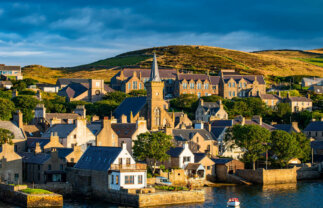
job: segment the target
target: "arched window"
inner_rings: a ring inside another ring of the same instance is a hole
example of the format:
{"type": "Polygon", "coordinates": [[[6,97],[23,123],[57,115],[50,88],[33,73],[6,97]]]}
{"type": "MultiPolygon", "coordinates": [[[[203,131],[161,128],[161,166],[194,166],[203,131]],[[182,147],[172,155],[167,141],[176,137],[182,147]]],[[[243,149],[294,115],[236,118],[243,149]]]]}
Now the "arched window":
{"type": "Polygon", "coordinates": [[[155,108],[154,112],[155,120],[155,126],[160,126],[160,109],[159,108],[155,108]]]}

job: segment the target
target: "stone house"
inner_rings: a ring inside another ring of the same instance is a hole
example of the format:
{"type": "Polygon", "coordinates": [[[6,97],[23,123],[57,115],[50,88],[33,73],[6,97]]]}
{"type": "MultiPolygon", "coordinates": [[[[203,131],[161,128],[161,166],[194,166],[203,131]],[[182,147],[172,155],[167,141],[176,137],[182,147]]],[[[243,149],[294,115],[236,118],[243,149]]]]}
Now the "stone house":
{"type": "Polygon", "coordinates": [[[4,64],[0,64],[0,75],[3,76],[10,78],[13,77],[17,80],[22,80],[23,78],[22,72],[21,71],[21,67],[19,66],[7,66],[4,64]]]}
{"type": "Polygon", "coordinates": [[[311,78],[307,77],[303,77],[301,83],[302,83],[302,87],[310,87],[310,86],[318,84],[319,85],[323,85],[323,78],[319,78],[313,77],[311,78]]]}
{"type": "Polygon", "coordinates": [[[260,94],[258,95],[259,97],[265,104],[273,109],[277,106],[278,103],[282,102],[282,98],[279,96],[272,94],[260,94]]]}
{"type": "MultiPolygon", "coordinates": [[[[136,90],[145,89],[145,83],[149,81],[151,72],[151,69],[129,68],[125,68],[121,70],[115,75],[115,76],[111,78],[111,86],[113,89],[122,91],[126,93],[128,93],[132,91],[132,90],[136,90]]],[[[165,86],[164,93],[165,95],[169,94],[173,94],[174,90],[174,85],[176,78],[177,71],[174,69],[159,69],[161,81],[162,80],[163,81],[165,86]]]]}
{"type": "Polygon", "coordinates": [[[184,125],[186,129],[191,128],[192,128],[193,124],[193,122],[189,119],[187,114],[183,112],[173,112],[172,115],[175,119],[173,120],[175,120],[174,127],[176,129],[182,128],[183,124],[184,125]]]}
{"type": "Polygon", "coordinates": [[[66,182],[66,175],[65,170],[67,163],[65,158],[59,157],[59,153],[57,149],[53,149],[51,153],[43,153],[40,149],[36,148],[37,151],[30,153],[26,152],[24,153],[20,153],[23,159],[23,177],[24,181],[36,183],[41,184],[48,182],[66,182]]]}
{"type": "Polygon", "coordinates": [[[220,158],[216,159],[211,159],[213,160],[215,164],[215,168],[216,176],[217,180],[222,181],[226,181],[227,179],[227,175],[230,174],[234,174],[237,170],[242,169],[244,169],[244,163],[238,160],[237,160],[230,158],[220,158]]]}
{"type": "Polygon", "coordinates": [[[43,91],[43,92],[54,93],[58,93],[59,89],[59,86],[51,84],[36,84],[37,88],[43,91]]]}
{"type": "Polygon", "coordinates": [[[311,112],[312,110],[312,101],[309,96],[308,94],[308,97],[292,97],[288,92],[287,95],[286,99],[284,99],[284,102],[289,103],[291,108],[292,113],[293,112],[297,112],[304,111],[306,110],[311,112]]]}
{"type": "Polygon", "coordinates": [[[315,162],[322,162],[323,160],[323,141],[312,141],[311,143],[311,147],[313,151],[313,154],[314,158],[313,158],[315,162]]]}
{"type": "Polygon", "coordinates": [[[204,102],[203,99],[199,99],[199,104],[195,112],[195,120],[199,121],[208,122],[215,120],[224,119],[228,119],[228,115],[226,111],[225,111],[221,100],[218,102],[204,102]]]}
{"type": "Polygon", "coordinates": [[[45,138],[27,138],[26,147],[27,145],[27,152],[35,152],[36,148],[40,148],[42,152],[49,152],[54,148],[63,148],[64,146],[59,142],[59,138],[56,132],[53,132],[50,136],[50,138],[49,139],[45,138]]]}
{"type": "Polygon", "coordinates": [[[95,136],[87,126],[87,124],[86,119],[80,118],[78,118],[75,123],[76,124],[57,124],[49,128],[42,136],[42,138],[50,138],[53,132],[57,132],[60,142],[65,147],[72,148],[75,146],[81,146],[83,151],[84,150],[89,146],[96,145],[96,138],[95,136]]]}
{"type": "Polygon", "coordinates": [[[200,97],[213,95],[218,95],[219,93],[219,77],[217,76],[211,76],[207,74],[177,74],[177,77],[175,85],[175,96],[179,97],[182,94],[194,94],[200,98],[200,97]]]}
{"type": "Polygon", "coordinates": [[[4,81],[0,81],[0,88],[3,88],[8,90],[12,88],[13,86],[12,82],[10,80],[6,80],[4,81]]]}
{"type": "Polygon", "coordinates": [[[22,157],[17,154],[14,149],[14,145],[11,145],[7,143],[4,143],[0,149],[0,180],[1,182],[5,182],[17,184],[22,184],[22,157]]]}
{"type": "Polygon", "coordinates": [[[313,121],[307,125],[303,132],[309,138],[313,138],[317,141],[323,141],[323,119],[320,120],[322,121],[313,121]]]}
{"type": "Polygon", "coordinates": [[[109,117],[103,117],[105,118],[101,121],[97,121],[93,122],[92,123],[87,125],[88,127],[91,131],[96,137],[96,145],[99,146],[112,146],[116,147],[119,145],[118,138],[118,134],[113,130],[112,125],[113,124],[117,123],[117,120],[113,118],[111,119],[107,118],[109,117]]]}
{"type": "Polygon", "coordinates": [[[14,148],[17,153],[24,152],[26,147],[26,140],[27,138],[25,133],[24,128],[22,113],[20,111],[16,111],[18,112],[13,116],[13,120],[11,121],[0,121],[0,128],[8,130],[13,133],[14,137],[15,138],[11,141],[14,143],[14,148]]]}
{"type": "Polygon", "coordinates": [[[200,164],[204,167],[205,171],[205,178],[210,181],[215,181],[215,175],[216,177],[215,170],[215,162],[208,157],[205,153],[194,153],[195,163],[199,163],[200,164]]]}
{"type": "Polygon", "coordinates": [[[165,165],[165,168],[170,169],[175,168],[179,168],[183,169],[190,163],[194,163],[194,155],[192,151],[190,149],[188,144],[186,143],[184,143],[182,147],[173,147],[168,150],[167,153],[169,156],[169,157],[168,161],[165,161],[161,164],[165,165]]]}
{"type": "Polygon", "coordinates": [[[238,74],[233,70],[228,71],[226,70],[221,70],[220,72],[219,91],[219,95],[226,99],[230,99],[234,97],[245,97],[256,96],[260,94],[265,94],[266,92],[266,84],[263,76],[261,75],[242,75],[238,74]]]}
{"type": "Polygon", "coordinates": [[[95,102],[101,100],[104,95],[108,92],[110,92],[114,91],[109,86],[104,83],[104,80],[84,79],[58,79],[57,83],[56,85],[60,87],[61,90],[57,94],[64,97],[69,101],[81,101],[79,100],[90,102],[95,102]]]}
{"type": "Polygon", "coordinates": [[[126,143],[127,147],[127,149],[131,154],[132,152],[132,148],[134,144],[134,141],[137,140],[137,136],[140,134],[148,132],[146,120],[142,119],[144,118],[140,118],[134,123],[113,123],[111,124],[112,130],[116,133],[118,140],[117,146],[121,147],[122,142],[123,143],[126,143]]]}
{"type": "Polygon", "coordinates": [[[127,151],[126,144],[123,144],[122,147],[89,147],[74,167],[70,171],[68,174],[68,180],[73,186],[83,188],[81,189],[88,188],[96,192],[105,192],[110,189],[114,190],[129,189],[140,189],[146,187],[147,183],[147,169],[146,164],[142,164],[136,163],[131,154],[127,151]]]}
{"type": "Polygon", "coordinates": [[[188,143],[191,150],[195,153],[204,153],[208,154],[213,157],[217,156],[218,154],[218,144],[213,134],[210,132],[204,129],[173,129],[172,134],[174,138],[174,142],[175,146],[181,146],[185,143],[187,142],[188,143]]]}

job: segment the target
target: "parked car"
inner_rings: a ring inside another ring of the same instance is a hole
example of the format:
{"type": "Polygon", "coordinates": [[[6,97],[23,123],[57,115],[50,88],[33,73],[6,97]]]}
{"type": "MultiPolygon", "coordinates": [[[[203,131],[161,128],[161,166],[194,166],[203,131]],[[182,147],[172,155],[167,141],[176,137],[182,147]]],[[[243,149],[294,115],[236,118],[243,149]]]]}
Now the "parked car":
{"type": "Polygon", "coordinates": [[[156,184],[158,185],[162,185],[171,186],[172,184],[167,178],[163,177],[156,177],[156,184]]]}

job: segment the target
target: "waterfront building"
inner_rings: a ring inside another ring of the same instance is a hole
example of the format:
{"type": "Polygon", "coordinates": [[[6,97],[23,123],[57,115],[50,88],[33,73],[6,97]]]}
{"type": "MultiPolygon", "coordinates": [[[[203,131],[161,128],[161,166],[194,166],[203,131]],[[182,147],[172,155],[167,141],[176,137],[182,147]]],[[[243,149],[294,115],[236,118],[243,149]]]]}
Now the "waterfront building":
{"type": "Polygon", "coordinates": [[[221,100],[218,102],[204,102],[203,99],[199,99],[199,104],[195,112],[195,120],[198,121],[209,122],[214,120],[223,119],[228,119],[228,115],[226,111],[225,111],[221,100]]]}
{"type": "Polygon", "coordinates": [[[19,66],[7,66],[4,64],[0,64],[0,75],[5,77],[8,78],[14,78],[16,80],[22,80],[23,78],[21,70],[21,67],[19,66]]]}
{"type": "Polygon", "coordinates": [[[16,153],[14,149],[14,145],[11,145],[7,143],[4,143],[0,148],[0,180],[1,182],[5,182],[9,184],[13,183],[14,184],[22,184],[22,157],[16,153]]]}
{"type": "Polygon", "coordinates": [[[237,160],[230,158],[216,158],[211,160],[215,163],[216,176],[217,180],[222,181],[227,181],[227,178],[228,174],[234,174],[237,170],[241,170],[244,169],[244,163],[239,160],[237,160]]]}
{"type": "Polygon", "coordinates": [[[205,176],[208,181],[215,181],[216,177],[215,170],[215,162],[208,157],[207,154],[203,153],[194,153],[194,161],[195,163],[199,163],[204,167],[205,171],[205,176]]]}
{"type": "Polygon", "coordinates": [[[313,138],[317,141],[323,141],[323,119],[320,120],[322,121],[313,121],[308,124],[304,130],[304,134],[309,138],[313,138]]]}
{"type": "Polygon", "coordinates": [[[71,170],[69,173],[69,182],[74,186],[78,186],[83,188],[88,188],[94,191],[106,192],[109,189],[117,190],[126,189],[140,189],[147,186],[147,168],[145,164],[136,163],[132,156],[128,151],[125,143],[120,147],[96,147],[92,146],[88,148],[81,158],[71,170]]]}

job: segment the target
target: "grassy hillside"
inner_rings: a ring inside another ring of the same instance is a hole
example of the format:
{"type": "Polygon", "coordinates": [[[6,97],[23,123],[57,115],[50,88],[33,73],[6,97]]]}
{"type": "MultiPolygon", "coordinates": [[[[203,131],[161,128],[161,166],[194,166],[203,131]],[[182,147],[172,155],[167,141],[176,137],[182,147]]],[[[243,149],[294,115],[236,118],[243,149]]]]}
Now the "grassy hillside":
{"type": "Polygon", "coordinates": [[[315,75],[319,76],[323,74],[323,65],[321,65],[322,54],[308,51],[281,50],[277,51],[263,51],[251,53],[215,47],[203,46],[168,46],[164,47],[158,47],[139,50],[125,53],[89,64],[68,68],[62,68],[50,69],[39,65],[28,66],[23,69],[24,76],[36,79],[43,82],[54,83],[58,77],[90,78],[102,78],[108,81],[122,67],[137,66],[145,68],[150,68],[152,61],[152,53],[157,52],[159,66],[169,68],[173,68],[193,71],[196,73],[202,73],[207,70],[216,73],[221,69],[234,69],[245,74],[254,73],[266,75],[280,76],[303,75],[315,75]]]}

